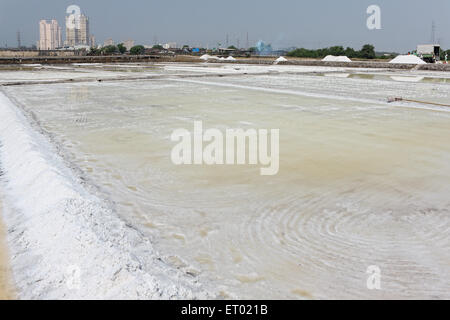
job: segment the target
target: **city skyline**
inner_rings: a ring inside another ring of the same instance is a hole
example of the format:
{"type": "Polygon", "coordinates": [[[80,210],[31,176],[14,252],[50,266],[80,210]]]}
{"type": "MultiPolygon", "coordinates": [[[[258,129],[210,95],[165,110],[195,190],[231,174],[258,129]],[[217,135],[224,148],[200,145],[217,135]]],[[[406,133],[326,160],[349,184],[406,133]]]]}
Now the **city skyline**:
{"type": "Polygon", "coordinates": [[[450,21],[446,18],[450,9],[450,4],[444,0],[437,0],[431,8],[424,9],[418,0],[403,0],[393,3],[386,0],[377,1],[382,11],[382,30],[368,30],[366,26],[367,8],[374,1],[358,0],[349,0],[344,3],[328,0],[320,0],[307,5],[290,0],[281,0],[276,3],[265,0],[259,1],[257,6],[248,3],[236,5],[235,0],[231,0],[219,6],[219,2],[199,0],[192,7],[180,0],[174,0],[171,5],[161,1],[149,3],[139,0],[132,1],[131,4],[113,3],[101,0],[94,3],[84,0],[74,2],[68,1],[43,0],[37,5],[24,0],[2,0],[0,4],[0,47],[4,47],[7,42],[9,47],[17,47],[17,31],[20,31],[22,44],[28,46],[35,44],[39,38],[36,25],[41,19],[64,21],[65,11],[68,6],[74,4],[79,5],[85,15],[93,20],[90,29],[94,30],[99,44],[110,38],[117,43],[133,38],[136,44],[177,43],[181,46],[185,44],[210,48],[225,44],[245,46],[248,32],[250,46],[261,40],[277,48],[298,47],[315,48],[339,45],[359,48],[366,43],[374,44],[378,51],[393,51],[404,52],[414,49],[418,44],[431,42],[432,34],[432,22],[435,26],[435,39],[445,48],[450,48],[450,36],[446,33],[450,28],[450,21]]]}
{"type": "Polygon", "coordinates": [[[62,42],[62,29],[59,25],[58,21],[54,19],[50,20],[46,20],[44,19],[39,22],[39,39],[37,43],[37,49],[42,50],[53,50],[65,47],[90,46],[95,47],[95,39],[94,35],[90,33],[89,22],[89,18],[81,12],[81,7],[73,6],[66,9],[67,14],[65,18],[65,40],[62,42]]]}

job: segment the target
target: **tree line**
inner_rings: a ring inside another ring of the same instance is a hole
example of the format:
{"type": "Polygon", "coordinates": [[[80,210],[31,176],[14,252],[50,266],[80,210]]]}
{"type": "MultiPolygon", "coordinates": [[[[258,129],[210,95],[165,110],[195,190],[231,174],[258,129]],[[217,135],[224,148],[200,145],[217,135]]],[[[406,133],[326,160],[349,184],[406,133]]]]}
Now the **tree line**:
{"type": "Polygon", "coordinates": [[[346,56],[350,58],[373,59],[377,58],[374,45],[366,44],[359,51],[349,47],[345,48],[342,46],[335,46],[327,48],[317,49],[316,50],[312,49],[298,48],[291,51],[286,55],[292,57],[313,58],[323,58],[329,55],[338,56],[346,56]]]}
{"type": "MultiPolygon", "coordinates": [[[[117,45],[110,45],[100,48],[95,48],[91,47],[89,55],[103,55],[120,54],[124,54],[127,52],[127,48],[125,47],[123,43],[121,43],[116,46],[117,45]]],[[[130,48],[130,54],[135,55],[141,55],[145,53],[145,47],[141,45],[137,45],[130,48]]]]}

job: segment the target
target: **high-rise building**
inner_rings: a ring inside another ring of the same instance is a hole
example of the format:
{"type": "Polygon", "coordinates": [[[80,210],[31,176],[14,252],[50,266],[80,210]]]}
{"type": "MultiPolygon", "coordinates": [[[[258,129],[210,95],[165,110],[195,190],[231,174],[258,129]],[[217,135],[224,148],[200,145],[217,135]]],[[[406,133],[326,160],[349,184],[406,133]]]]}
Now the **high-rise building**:
{"type": "Polygon", "coordinates": [[[57,20],[46,21],[48,20],[41,20],[39,24],[40,32],[40,39],[38,43],[38,50],[54,50],[61,47],[62,45],[61,29],[58,24],[57,20]]]}
{"type": "Polygon", "coordinates": [[[90,46],[92,47],[96,47],[96,41],[95,36],[91,34],[90,37],[90,46]]]}
{"type": "Polygon", "coordinates": [[[110,39],[105,40],[103,45],[104,47],[113,45],[115,44],[114,40],[110,38],[110,39]]]}
{"type": "Polygon", "coordinates": [[[172,49],[176,49],[177,47],[177,43],[173,42],[170,42],[165,44],[164,43],[163,48],[167,50],[172,49]]]}
{"type": "Polygon", "coordinates": [[[89,19],[83,14],[73,14],[66,16],[66,38],[65,45],[68,46],[86,45],[87,46],[91,45],[91,40],[89,30],[89,19]]]}
{"type": "Polygon", "coordinates": [[[89,23],[89,19],[84,15],[82,14],[80,17],[80,23],[79,40],[79,44],[84,45],[89,45],[90,43],[89,23]]]}
{"type": "Polygon", "coordinates": [[[134,40],[127,40],[123,42],[124,47],[128,50],[126,51],[130,51],[131,48],[134,47],[135,43],[134,40]]]}

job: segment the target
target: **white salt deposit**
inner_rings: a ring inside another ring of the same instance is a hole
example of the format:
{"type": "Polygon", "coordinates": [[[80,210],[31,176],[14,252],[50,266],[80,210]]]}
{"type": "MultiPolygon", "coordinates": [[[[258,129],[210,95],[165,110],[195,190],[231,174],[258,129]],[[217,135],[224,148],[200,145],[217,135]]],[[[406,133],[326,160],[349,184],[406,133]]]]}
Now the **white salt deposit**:
{"type": "Polygon", "coordinates": [[[236,59],[234,57],[230,56],[228,57],[224,60],[231,61],[236,61],[236,59]]]}
{"type": "Polygon", "coordinates": [[[202,60],[206,60],[205,61],[211,58],[211,56],[207,54],[203,55],[199,58],[202,60]]]}
{"type": "Polygon", "coordinates": [[[24,114],[0,91],[0,137],[1,145],[0,160],[2,172],[2,180],[8,201],[5,203],[4,218],[9,231],[8,237],[12,258],[12,267],[19,297],[26,299],[54,299],[58,298],[75,299],[106,299],[110,298],[133,299],[206,298],[212,297],[199,286],[194,278],[190,278],[169,266],[161,260],[149,241],[141,233],[125,224],[107,204],[96,195],[75,173],[58,154],[58,150],[49,141],[47,137],[33,129],[24,114]]]}
{"type": "Polygon", "coordinates": [[[353,61],[346,56],[337,56],[329,55],[322,59],[322,61],[333,62],[351,62],[353,61]]]}
{"type": "Polygon", "coordinates": [[[202,60],[208,61],[206,60],[225,60],[225,58],[221,57],[220,58],[216,56],[212,56],[207,54],[204,55],[199,58],[202,60]]]}
{"type": "Polygon", "coordinates": [[[283,62],[287,62],[288,60],[282,56],[279,57],[279,58],[275,60],[276,63],[283,62]]]}
{"type": "Polygon", "coordinates": [[[414,55],[400,55],[398,56],[389,62],[389,63],[406,64],[419,64],[417,65],[423,64],[427,64],[423,60],[418,57],[414,55]]]}
{"type": "Polygon", "coordinates": [[[391,79],[395,81],[402,82],[419,82],[423,80],[424,80],[425,77],[421,76],[390,76],[391,79]]]}

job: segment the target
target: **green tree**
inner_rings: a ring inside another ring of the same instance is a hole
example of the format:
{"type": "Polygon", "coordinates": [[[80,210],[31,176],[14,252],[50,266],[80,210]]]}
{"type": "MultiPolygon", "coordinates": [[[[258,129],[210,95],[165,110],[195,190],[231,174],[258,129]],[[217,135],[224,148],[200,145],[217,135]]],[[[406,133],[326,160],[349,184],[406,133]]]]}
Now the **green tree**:
{"type": "Polygon", "coordinates": [[[329,54],[335,56],[341,56],[345,54],[345,51],[343,47],[341,46],[334,46],[329,48],[329,54]]]}
{"type": "Polygon", "coordinates": [[[103,47],[101,50],[103,54],[113,54],[117,52],[118,50],[116,46],[114,45],[108,45],[110,46],[103,47]]]}
{"type": "Polygon", "coordinates": [[[136,45],[138,46],[135,46],[130,49],[130,53],[133,55],[141,55],[145,53],[145,49],[144,46],[140,45],[136,45]]]}
{"type": "Polygon", "coordinates": [[[228,49],[238,50],[237,49],[234,45],[233,45],[229,46],[228,49]]]}
{"type": "Polygon", "coordinates": [[[345,49],[345,53],[344,55],[350,58],[354,58],[358,57],[358,52],[352,48],[348,47],[345,49]]]}
{"type": "Polygon", "coordinates": [[[303,48],[298,48],[288,53],[287,56],[294,57],[312,58],[316,58],[323,54],[324,50],[325,49],[315,50],[311,50],[303,48]]]}
{"type": "Polygon", "coordinates": [[[117,45],[117,47],[118,51],[122,54],[124,54],[127,50],[123,43],[121,43],[117,45]]]}
{"type": "Polygon", "coordinates": [[[156,50],[163,50],[164,49],[162,45],[154,45],[152,48],[156,50]]]}
{"type": "Polygon", "coordinates": [[[92,56],[96,56],[101,55],[102,52],[101,49],[99,49],[95,47],[91,47],[89,53],[88,51],[88,55],[92,56]]]}
{"type": "Polygon", "coordinates": [[[376,58],[375,48],[373,45],[367,44],[363,46],[360,52],[360,58],[367,59],[372,59],[376,58]]]}
{"type": "Polygon", "coordinates": [[[449,60],[450,58],[450,50],[444,51],[445,50],[441,50],[440,59],[443,61],[445,61],[445,59],[446,53],[449,60]]]}

